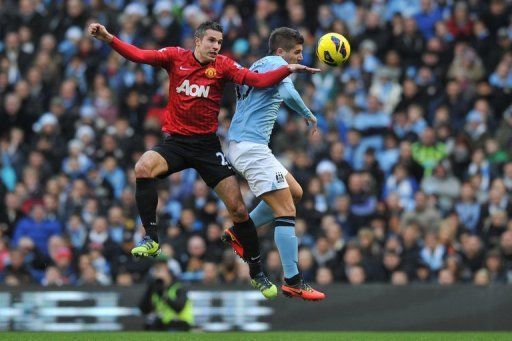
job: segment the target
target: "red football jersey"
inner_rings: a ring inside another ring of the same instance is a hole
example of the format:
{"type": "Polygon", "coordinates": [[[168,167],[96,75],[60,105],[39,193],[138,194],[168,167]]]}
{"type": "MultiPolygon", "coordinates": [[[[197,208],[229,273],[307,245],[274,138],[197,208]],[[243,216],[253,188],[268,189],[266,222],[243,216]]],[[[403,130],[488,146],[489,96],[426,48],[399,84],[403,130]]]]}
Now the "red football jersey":
{"type": "Polygon", "coordinates": [[[205,134],[216,133],[218,126],[218,115],[220,108],[220,103],[226,82],[230,81],[241,84],[248,70],[242,67],[226,56],[218,55],[215,61],[205,65],[201,65],[194,56],[192,51],[177,47],[169,47],[158,50],[158,65],[167,70],[170,79],[169,90],[168,114],[162,125],[162,131],[171,133],[185,135],[205,134]]]}

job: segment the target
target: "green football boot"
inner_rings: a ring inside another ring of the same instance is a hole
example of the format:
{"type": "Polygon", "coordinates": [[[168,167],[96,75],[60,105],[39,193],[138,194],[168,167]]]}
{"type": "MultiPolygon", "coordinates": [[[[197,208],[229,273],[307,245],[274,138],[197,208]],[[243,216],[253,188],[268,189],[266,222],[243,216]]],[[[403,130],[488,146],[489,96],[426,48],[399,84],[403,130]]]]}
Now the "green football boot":
{"type": "Polygon", "coordinates": [[[145,236],[138,244],[138,245],[131,250],[131,254],[136,257],[146,257],[150,256],[153,257],[157,257],[161,252],[161,250],[158,243],[152,240],[149,236],[145,236]]]}
{"type": "Polygon", "coordinates": [[[264,297],[268,299],[272,299],[276,297],[278,293],[277,287],[271,282],[263,272],[260,273],[253,278],[251,280],[251,284],[254,288],[259,290],[263,295],[264,297]]]}

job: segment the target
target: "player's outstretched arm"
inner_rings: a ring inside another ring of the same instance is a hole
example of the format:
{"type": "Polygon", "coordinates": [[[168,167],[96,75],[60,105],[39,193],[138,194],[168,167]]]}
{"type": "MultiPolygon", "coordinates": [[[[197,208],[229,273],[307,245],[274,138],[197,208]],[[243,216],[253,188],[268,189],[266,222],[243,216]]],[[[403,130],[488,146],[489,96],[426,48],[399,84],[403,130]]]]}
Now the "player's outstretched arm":
{"type": "Polygon", "coordinates": [[[154,65],[159,65],[161,61],[162,57],[159,53],[159,51],[153,50],[142,50],[133,45],[124,42],[119,39],[107,31],[107,29],[102,25],[98,23],[91,23],[88,28],[90,35],[97,39],[107,43],[117,52],[127,59],[133,62],[154,65]]]}
{"type": "Polygon", "coordinates": [[[277,69],[263,73],[259,73],[248,71],[246,75],[244,80],[244,84],[252,87],[261,88],[272,86],[277,84],[292,73],[303,73],[307,72],[312,73],[316,73],[322,71],[319,69],[311,68],[303,65],[297,64],[289,64],[289,65],[280,67],[277,69]]]}
{"type": "Polygon", "coordinates": [[[312,74],[316,73],[321,72],[321,69],[308,67],[304,65],[300,64],[289,64],[288,66],[289,70],[293,73],[312,73],[312,74]]]}
{"type": "Polygon", "coordinates": [[[288,107],[300,114],[305,118],[307,126],[311,126],[312,135],[317,132],[317,119],[305,104],[300,95],[294,87],[292,82],[287,82],[285,81],[280,84],[278,88],[279,94],[280,96],[288,107]]]}

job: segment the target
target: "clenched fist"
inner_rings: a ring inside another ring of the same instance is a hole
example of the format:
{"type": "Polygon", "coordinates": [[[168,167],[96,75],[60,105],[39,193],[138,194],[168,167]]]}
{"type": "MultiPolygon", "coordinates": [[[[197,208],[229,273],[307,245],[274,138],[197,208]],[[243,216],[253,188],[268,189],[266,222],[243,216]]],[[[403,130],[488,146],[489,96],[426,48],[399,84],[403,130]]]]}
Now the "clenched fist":
{"type": "Polygon", "coordinates": [[[90,23],[88,30],[90,35],[91,35],[97,39],[98,39],[107,43],[111,42],[113,38],[113,35],[108,32],[106,28],[102,25],[98,23],[92,23],[91,25],[90,23]]]}

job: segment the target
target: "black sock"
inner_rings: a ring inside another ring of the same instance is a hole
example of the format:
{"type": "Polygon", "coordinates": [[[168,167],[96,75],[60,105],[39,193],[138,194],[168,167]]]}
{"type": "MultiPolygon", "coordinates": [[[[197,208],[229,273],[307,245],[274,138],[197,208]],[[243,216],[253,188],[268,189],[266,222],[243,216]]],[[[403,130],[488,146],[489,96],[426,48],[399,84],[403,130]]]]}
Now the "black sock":
{"type": "Polygon", "coordinates": [[[260,256],[259,239],[253,222],[251,218],[246,221],[238,223],[234,223],[234,229],[235,234],[244,248],[244,259],[250,263],[256,262],[260,260],[260,256]]]}
{"type": "Polygon", "coordinates": [[[253,278],[255,277],[263,271],[261,263],[261,261],[259,260],[255,262],[248,262],[250,273],[250,277],[253,278]]]}
{"type": "Polygon", "coordinates": [[[154,178],[136,178],[136,192],[135,194],[137,206],[142,223],[147,235],[156,242],[158,242],[157,226],[156,219],[156,209],[158,202],[158,197],[155,180],[154,178]]]}
{"type": "Polygon", "coordinates": [[[290,278],[285,278],[285,281],[287,285],[294,286],[300,283],[301,279],[300,273],[297,274],[290,278]]]}

